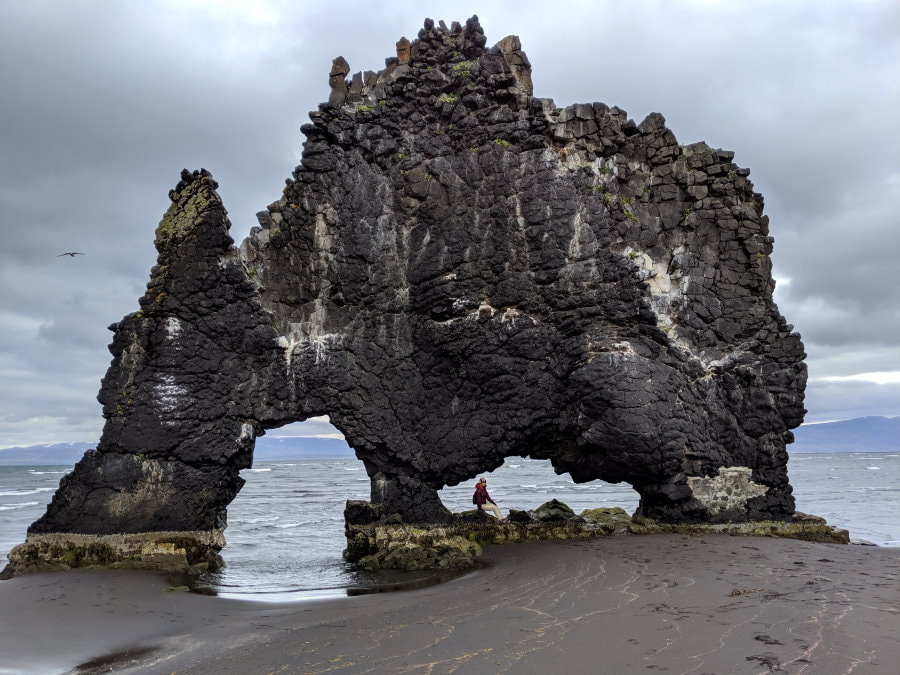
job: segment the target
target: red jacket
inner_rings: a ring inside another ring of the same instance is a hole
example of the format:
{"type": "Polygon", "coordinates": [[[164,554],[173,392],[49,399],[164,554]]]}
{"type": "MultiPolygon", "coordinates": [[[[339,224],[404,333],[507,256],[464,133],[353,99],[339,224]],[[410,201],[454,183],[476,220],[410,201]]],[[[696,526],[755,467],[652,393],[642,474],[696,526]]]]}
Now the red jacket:
{"type": "Polygon", "coordinates": [[[480,507],[488,502],[495,504],[489,495],[486,488],[482,483],[477,484],[474,496],[474,503],[480,507]]]}

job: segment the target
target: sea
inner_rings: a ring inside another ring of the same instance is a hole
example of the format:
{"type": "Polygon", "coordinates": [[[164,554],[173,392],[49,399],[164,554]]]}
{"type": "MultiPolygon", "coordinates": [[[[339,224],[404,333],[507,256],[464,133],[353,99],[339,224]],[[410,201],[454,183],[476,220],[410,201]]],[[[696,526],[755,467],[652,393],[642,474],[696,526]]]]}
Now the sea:
{"type": "MultiPolygon", "coordinates": [[[[262,462],[241,473],[247,483],[228,509],[227,546],[223,549],[224,569],[200,578],[198,591],[229,597],[276,601],[339,596],[416,580],[413,573],[363,573],[342,560],[344,503],[348,499],[369,499],[369,482],[361,461],[349,458],[262,462]]],[[[900,453],[792,454],[788,468],[798,511],[823,516],[830,524],[849,530],[851,538],[882,546],[900,546],[900,453]]],[[[555,475],[548,461],[511,457],[495,471],[485,474],[491,496],[502,508],[531,509],[554,498],[567,503],[576,513],[589,508],[618,506],[631,513],[638,505],[638,495],[628,484],[612,484],[596,481],[576,485],[567,475],[555,475]]],[[[27,527],[43,513],[69,466],[0,466],[0,566],[6,565],[6,552],[24,540],[27,527]]],[[[440,491],[441,500],[454,512],[470,509],[475,480],[440,491]]]]}

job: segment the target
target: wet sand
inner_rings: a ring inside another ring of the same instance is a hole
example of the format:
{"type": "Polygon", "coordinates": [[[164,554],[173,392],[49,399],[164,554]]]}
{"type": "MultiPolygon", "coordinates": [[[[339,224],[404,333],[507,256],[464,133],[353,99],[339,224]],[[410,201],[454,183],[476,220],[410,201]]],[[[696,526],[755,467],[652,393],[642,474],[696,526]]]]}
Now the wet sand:
{"type": "Polygon", "coordinates": [[[492,565],[440,585],[410,591],[278,604],[252,602],[166,591],[169,581],[149,573],[90,571],[26,576],[0,583],[0,673],[36,672],[197,673],[644,673],[895,673],[900,662],[900,549],[831,545],[788,540],[719,536],[656,535],[490,547],[484,557],[492,565]]]}

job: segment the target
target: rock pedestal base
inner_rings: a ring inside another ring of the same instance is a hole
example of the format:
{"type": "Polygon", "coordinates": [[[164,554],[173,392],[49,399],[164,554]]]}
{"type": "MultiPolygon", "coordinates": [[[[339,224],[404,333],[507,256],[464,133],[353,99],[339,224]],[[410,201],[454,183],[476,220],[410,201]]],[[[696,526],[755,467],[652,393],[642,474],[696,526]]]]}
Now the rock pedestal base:
{"type": "Polygon", "coordinates": [[[453,523],[444,525],[402,524],[393,515],[362,523],[364,512],[377,517],[377,509],[367,510],[365,502],[349,501],[345,512],[347,545],[343,558],[367,570],[390,569],[416,570],[429,569],[467,569],[475,566],[485,544],[501,544],[642,534],[679,533],[689,535],[718,534],[788,538],[826,543],[849,544],[849,532],[828,525],[824,519],[799,513],[792,522],[771,521],[707,524],[669,524],[638,516],[631,517],[622,508],[601,508],[586,510],[577,516],[563,503],[553,500],[531,511],[512,511],[506,520],[498,521],[476,510],[453,515],[453,523]]]}
{"type": "Polygon", "coordinates": [[[226,545],[222,530],[207,531],[182,531],[127,534],[96,535],[65,533],[30,534],[24,543],[14,548],[9,554],[9,563],[0,575],[0,579],[8,579],[24,573],[67,570],[74,568],[97,568],[155,570],[196,574],[219,568],[224,564],[218,552],[226,545]]]}

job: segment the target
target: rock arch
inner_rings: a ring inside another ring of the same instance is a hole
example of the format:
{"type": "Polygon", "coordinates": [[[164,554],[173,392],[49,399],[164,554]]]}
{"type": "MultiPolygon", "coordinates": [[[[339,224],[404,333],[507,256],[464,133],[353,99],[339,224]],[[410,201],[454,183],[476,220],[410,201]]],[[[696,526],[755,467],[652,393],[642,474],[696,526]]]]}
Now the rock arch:
{"type": "Polygon", "coordinates": [[[497,467],[510,454],[545,459],[577,480],[628,481],[640,492],[642,514],[676,523],[792,517],[785,448],[802,419],[806,373],[802,343],[772,302],[771,247],[762,199],[730,153],[700,144],[681,146],[656,112],[637,125],[620,109],[595,102],[560,108],[531,92],[530,63],[513,36],[490,49],[475,17],[447,28],[427,20],[416,41],[402,41],[383,71],[354,74],[337,58],[329,78],[332,93],[306,123],[303,160],[239,249],[232,244],[226,212],[208,171],[183,172],[155,236],[159,257],[138,312],[113,325],[112,362],[100,392],[106,423],[100,444],[64,479],[46,514],[29,528],[31,552],[102,542],[110,559],[143,559],[181,549],[190,563],[215,562],[227,505],[242,485],[238,470],[250,465],[255,437],[269,428],[327,413],[364,463],[372,481],[372,499],[409,522],[442,522],[449,517],[435,491],[497,467]]]}
{"type": "Polygon", "coordinates": [[[472,497],[476,481],[482,477],[487,478],[490,493],[505,514],[509,510],[530,511],[553,499],[565,503],[577,514],[586,509],[603,508],[620,508],[628,514],[635,512],[640,495],[627,483],[612,484],[598,479],[576,484],[567,473],[557,474],[548,460],[538,460],[514,455],[505,458],[503,464],[490,472],[480,474],[474,479],[455,486],[447,486],[438,491],[442,502],[456,514],[472,509],[472,497]]]}

